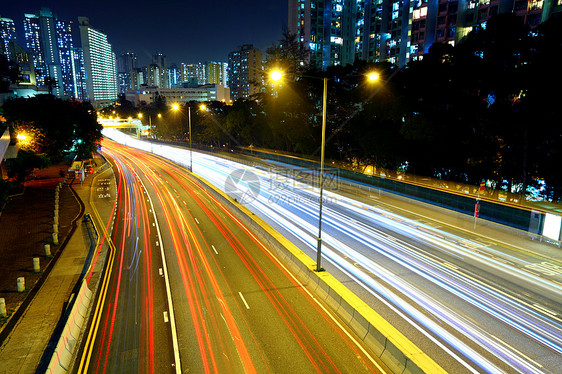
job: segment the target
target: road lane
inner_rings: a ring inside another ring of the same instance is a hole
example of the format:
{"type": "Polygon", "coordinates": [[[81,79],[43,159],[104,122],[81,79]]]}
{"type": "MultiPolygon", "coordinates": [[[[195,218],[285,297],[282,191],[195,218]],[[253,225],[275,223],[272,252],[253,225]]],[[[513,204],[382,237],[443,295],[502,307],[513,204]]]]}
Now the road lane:
{"type": "Polygon", "coordinates": [[[118,189],[121,197],[113,237],[118,248],[112,278],[113,285],[107,295],[106,310],[94,350],[91,371],[97,372],[137,370],[147,372],[171,371],[173,359],[170,326],[157,314],[167,306],[165,299],[157,296],[165,294],[164,284],[157,270],[161,266],[157,248],[164,247],[172,292],[182,372],[381,372],[381,368],[347,328],[306,290],[255,236],[205,190],[198,180],[192,179],[185,170],[165,160],[104,141],[104,150],[118,171],[118,189]],[[158,241],[150,215],[152,208],[145,193],[150,194],[160,227],[162,243],[158,241]]]}
{"type": "MultiPolygon", "coordinates": [[[[325,219],[323,238],[327,268],[354,291],[451,372],[556,372],[562,362],[560,347],[562,306],[560,302],[561,281],[558,263],[517,249],[486,245],[470,236],[455,234],[407,217],[404,211],[395,215],[393,207],[377,208],[375,199],[356,198],[353,192],[339,193],[325,191],[325,219]]],[[[236,170],[250,171],[258,175],[260,193],[247,206],[315,259],[318,206],[317,202],[318,190],[285,169],[286,174],[261,162],[256,168],[205,154],[194,153],[194,171],[220,188],[224,188],[225,180],[236,170]]],[[[187,151],[159,145],[152,150],[179,163],[186,162],[187,151]]],[[[142,148],[142,142],[126,139],[129,143],[142,148]]]]}

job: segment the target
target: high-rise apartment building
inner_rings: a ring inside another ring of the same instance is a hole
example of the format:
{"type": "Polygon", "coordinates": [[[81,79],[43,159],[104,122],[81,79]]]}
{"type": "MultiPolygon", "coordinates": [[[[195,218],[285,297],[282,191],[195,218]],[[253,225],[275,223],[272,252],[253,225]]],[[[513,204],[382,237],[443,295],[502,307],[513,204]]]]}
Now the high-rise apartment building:
{"type": "Polygon", "coordinates": [[[189,83],[191,84],[195,82],[198,85],[204,85],[206,82],[206,65],[202,63],[192,64],[187,64],[183,63],[180,65],[181,75],[181,79],[183,83],[189,83]]]}
{"type": "Polygon", "coordinates": [[[157,86],[161,88],[169,88],[169,83],[167,69],[167,59],[166,55],[165,55],[160,52],[155,53],[157,54],[152,55],[152,65],[157,66],[158,70],[159,77],[157,79],[159,83],[157,86]]]}
{"type": "Polygon", "coordinates": [[[206,62],[206,84],[220,84],[227,87],[226,77],[227,78],[226,70],[228,65],[226,63],[218,62],[206,62]]]}
{"type": "Polygon", "coordinates": [[[55,24],[56,30],[58,51],[59,53],[59,62],[61,74],[61,78],[59,85],[62,90],[62,95],[68,97],[74,97],[75,89],[75,80],[73,74],[73,48],[74,50],[71,29],[72,22],[67,22],[60,20],[56,20],[55,24]]]}
{"type": "Polygon", "coordinates": [[[24,23],[24,31],[26,46],[27,50],[32,54],[37,84],[42,86],[44,84],[44,80],[47,75],[46,66],[42,51],[43,47],[41,41],[41,36],[39,17],[34,14],[25,14],[24,23]]]}
{"type": "Polygon", "coordinates": [[[117,59],[117,72],[121,73],[124,72],[128,72],[134,69],[138,68],[137,56],[134,52],[130,51],[121,54],[117,59]]]}
{"type": "Polygon", "coordinates": [[[119,93],[124,93],[132,88],[133,88],[133,83],[135,72],[137,68],[137,57],[135,53],[130,51],[123,53],[117,57],[117,73],[119,89],[119,93]]]}
{"type": "Polygon", "coordinates": [[[521,17],[526,24],[533,27],[551,17],[553,13],[562,12],[562,0],[366,0],[288,0],[289,10],[288,26],[290,32],[296,34],[299,41],[307,46],[310,52],[309,61],[313,67],[325,69],[329,66],[352,64],[356,59],[375,62],[386,61],[402,66],[413,60],[420,59],[434,42],[445,42],[453,45],[461,40],[477,25],[485,24],[489,18],[499,13],[512,12],[521,17]]]}
{"type": "Polygon", "coordinates": [[[91,27],[88,17],[78,17],[78,21],[80,32],[81,42],[84,58],[84,63],[86,74],[86,87],[87,97],[95,107],[100,107],[114,102],[117,98],[118,86],[117,82],[116,61],[115,55],[105,33],[91,27]]]}
{"type": "Polygon", "coordinates": [[[72,68],[73,61],[72,52],[72,43],[71,24],[67,22],[60,20],[47,8],[43,8],[35,14],[25,14],[24,23],[24,30],[27,50],[32,54],[35,68],[36,81],[39,86],[43,86],[47,77],[54,79],[57,83],[53,88],[53,93],[57,96],[68,96],[72,97],[75,90],[73,85],[72,68]]]}
{"type": "Polygon", "coordinates": [[[158,52],[153,55],[152,56],[152,64],[158,65],[161,68],[166,68],[167,66],[167,56],[160,52],[158,52]]]}
{"type": "Polygon", "coordinates": [[[87,95],[86,70],[84,60],[84,54],[82,48],[74,48],[72,52],[73,60],[73,68],[74,88],[75,90],[74,97],[79,100],[87,100],[87,95]]]}
{"type": "Polygon", "coordinates": [[[0,54],[4,54],[9,60],[13,60],[10,53],[10,42],[16,42],[16,32],[15,25],[13,20],[9,18],[4,18],[0,17],[0,54]]]}
{"type": "Polygon", "coordinates": [[[262,85],[263,77],[263,67],[262,54],[260,50],[255,48],[250,44],[239,47],[236,51],[229,53],[228,60],[228,75],[231,99],[234,101],[241,98],[247,98],[254,94],[258,93],[262,85]]]}
{"type": "Polygon", "coordinates": [[[167,76],[169,87],[170,88],[176,88],[181,87],[181,71],[177,64],[173,63],[168,67],[167,72],[167,76]]]}

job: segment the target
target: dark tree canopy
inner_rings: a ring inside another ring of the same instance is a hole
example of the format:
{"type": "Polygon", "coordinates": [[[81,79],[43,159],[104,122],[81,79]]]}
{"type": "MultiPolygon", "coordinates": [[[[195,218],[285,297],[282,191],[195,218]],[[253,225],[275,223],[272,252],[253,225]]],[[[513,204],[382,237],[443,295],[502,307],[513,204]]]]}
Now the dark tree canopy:
{"type": "Polygon", "coordinates": [[[34,128],[40,136],[39,140],[35,137],[35,148],[39,154],[45,154],[52,159],[60,158],[66,153],[73,151],[84,157],[90,156],[92,152],[96,150],[102,140],[101,126],[97,121],[96,112],[88,102],[66,101],[50,95],[38,95],[31,98],[20,98],[9,100],[2,108],[6,118],[17,134],[19,129],[34,128]]]}

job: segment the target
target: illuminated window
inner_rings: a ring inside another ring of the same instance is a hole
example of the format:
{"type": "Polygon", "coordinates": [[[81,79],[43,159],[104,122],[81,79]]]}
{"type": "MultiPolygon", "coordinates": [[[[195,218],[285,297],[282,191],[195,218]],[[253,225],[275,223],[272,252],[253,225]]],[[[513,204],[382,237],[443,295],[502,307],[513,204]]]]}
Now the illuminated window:
{"type": "Polygon", "coordinates": [[[531,0],[530,2],[529,0],[529,10],[538,10],[543,8],[543,0],[538,0],[540,1],[535,0],[531,0]]]}

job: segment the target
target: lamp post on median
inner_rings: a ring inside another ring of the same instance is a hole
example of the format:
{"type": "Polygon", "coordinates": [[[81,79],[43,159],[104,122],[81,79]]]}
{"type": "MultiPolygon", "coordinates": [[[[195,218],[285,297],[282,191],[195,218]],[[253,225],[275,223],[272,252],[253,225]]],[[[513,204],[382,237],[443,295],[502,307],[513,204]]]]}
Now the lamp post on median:
{"type": "MultiPolygon", "coordinates": [[[[187,106],[188,110],[188,130],[189,142],[190,164],[188,169],[191,173],[193,170],[193,160],[192,145],[192,141],[191,120],[191,106],[187,106]]],[[[174,111],[178,111],[180,108],[179,104],[174,104],[173,103],[172,108],[174,111]]],[[[206,110],[206,106],[202,103],[199,107],[200,110],[206,110]]]]}
{"type": "MultiPolygon", "coordinates": [[[[324,271],[321,265],[322,255],[322,221],[323,199],[324,171],[326,132],[327,104],[327,94],[328,78],[323,78],[322,120],[322,131],[321,150],[320,173],[320,178],[319,185],[320,189],[319,196],[319,211],[318,228],[317,251],[317,255],[316,272],[324,271]]],[[[282,72],[278,70],[275,70],[270,73],[270,79],[276,82],[281,80],[283,76],[282,72]]],[[[375,72],[371,72],[366,75],[369,82],[373,82],[379,80],[379,74],[375,72]]],[[[308,77],[313,78],[319,79],[318,77],[308,77]]]]}

